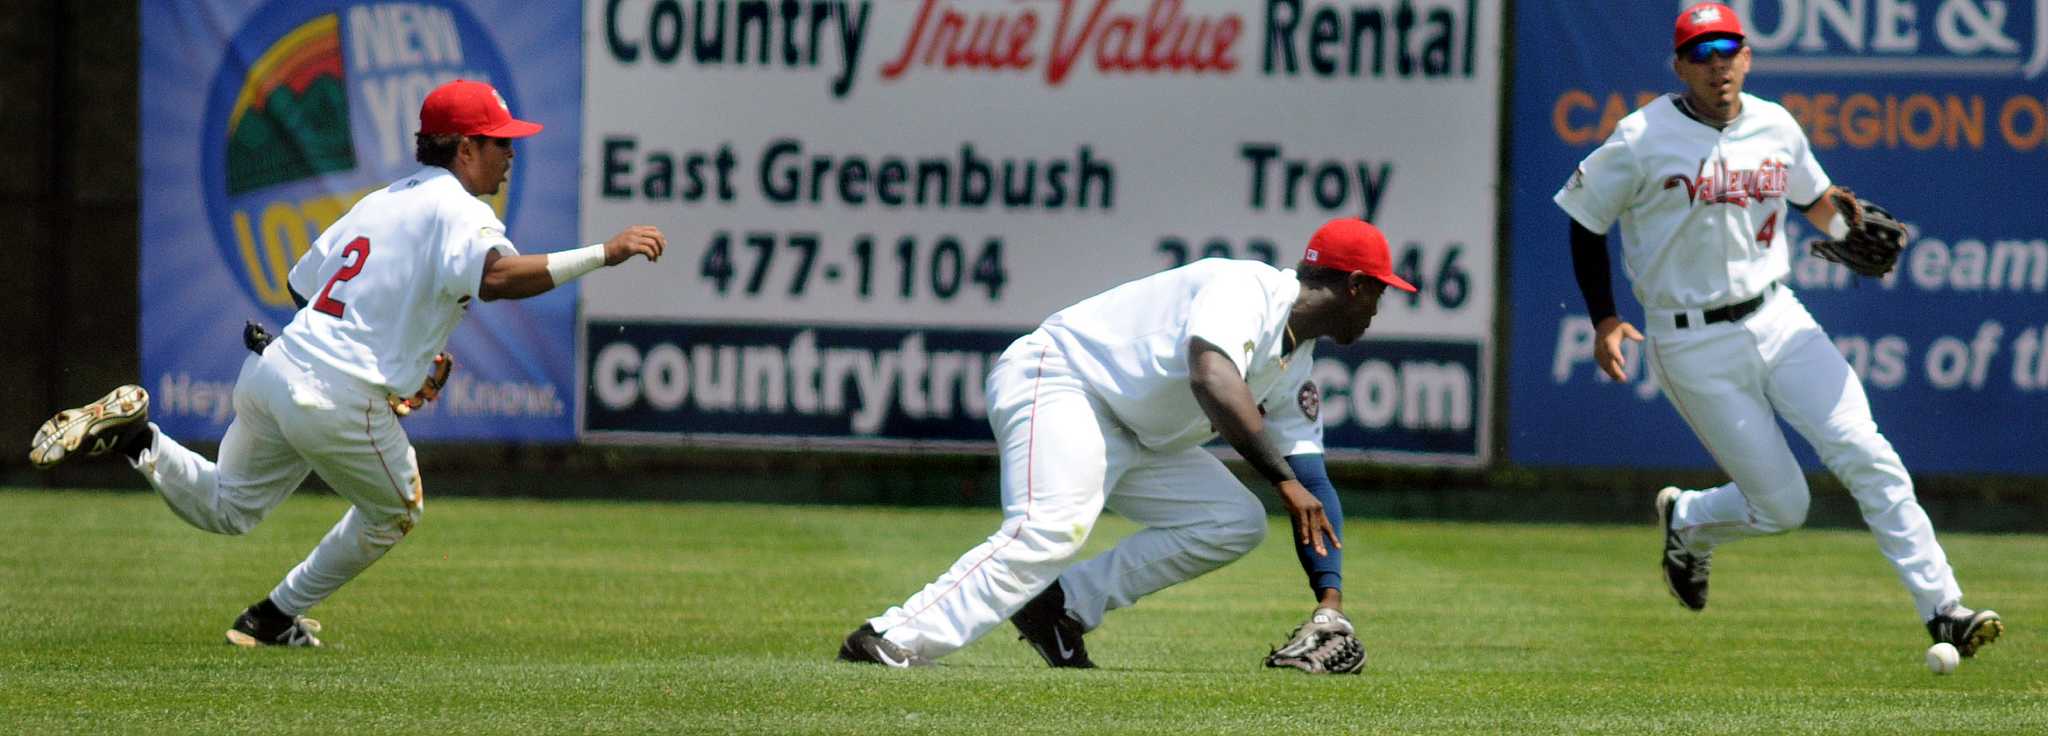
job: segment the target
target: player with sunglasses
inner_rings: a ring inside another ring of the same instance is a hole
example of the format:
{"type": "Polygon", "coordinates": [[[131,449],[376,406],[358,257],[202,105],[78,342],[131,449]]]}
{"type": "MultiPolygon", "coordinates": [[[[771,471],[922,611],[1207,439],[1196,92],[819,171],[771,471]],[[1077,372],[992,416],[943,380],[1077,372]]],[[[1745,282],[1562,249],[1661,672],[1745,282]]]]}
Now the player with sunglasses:
{"type": "Polygon", "coordinates": [[[1935,642],[1953,644],[1964,658],[1998,638],[2004,626],[1995,612],[1962,607],[1961,590],[1898,454],[1879,432],[1859,378],[1784,280],[1791,270],[1784,219],[1789,205],[1837,240],[1853,228],[1835,197],[1841,191],[1818,163],[1798,122],[1779,104],[1742,92],[1752,55],[1735,12],[1726,5],[1705,2],[1683,10],[1675,22],[1672,65],[1684,92],[1656,99],[1619,122],[1610,137],[1582,162],[1553,200],[1570,215],[1574,272],[1596,328],[1595,360],[1610,378],[1626,382],[1631,368],[1621,349],[1624,340],[1645,341],[1644,334],[1618,316],[1611,289],[1606,231],[1619,220],[1623,231],[1622,254],[1637,298],[1644,309],[1646,368],[1732,482],[1703,490],[1662,489],[1656,500],[1663,546],[1659,561],[1667,587],[1686,609],[1704,610],[1712,552],[1719,545],[1747,537],[1786,532],[1803,525],[1811,500],[1804,474],[1779,427],[1780,418],[1802,435],[1855,498],[1884,555],[1892,562],[1935,642]]]}

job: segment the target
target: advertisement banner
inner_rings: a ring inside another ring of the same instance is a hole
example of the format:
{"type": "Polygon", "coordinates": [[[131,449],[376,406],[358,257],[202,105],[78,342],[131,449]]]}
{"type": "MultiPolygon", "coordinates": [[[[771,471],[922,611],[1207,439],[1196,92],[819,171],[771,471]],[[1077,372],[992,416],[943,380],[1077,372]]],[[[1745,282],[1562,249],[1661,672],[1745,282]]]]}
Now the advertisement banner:
{"type": "Polygon", "coordinates": [[[989,442],[977,388],[896,390],[894,406],[826,401],[841,379],[859,387],[859,371],[824,377],[817,403],[754,404],[698,382],[720,370],[752,371],[750,356],[805,351],[896,371],[900,380],[956,368],[978,385],[987,357],[1058,309],[1122,282],[1213,255],[1294,265],[1310,232],[1332,216],[1364,216],[1388,232],[1398,267],[1423,291],[1388,296],[1366,342],[1340,355],[1324,344],[1329,370],[1364,377],[1371,431],[1331,432],[1333,453],[1469,464],[1484,462],[1493,324],[1501,4],[1494,0],[1212,1],[1159,0],[698,2],[622,0],[587,3],[582,238],[594,242],[636,223],[660,225],[671,241],[659,264],[605,270],[584,280],[587,438],[789,438],[902,446],[944,441],[989,442]],[[688,363],[694,388],[626,403],[625,365],[656,362],[669,371],[688,363]],[[1456,387],[1443,410],[1389,408],[1407,364],[1455,366],[1453,382],[1418,366],[1409,381],[1456,387]],[[907,398],[948,394],[921,407],[907,398]]]}
{"type": "MultiPolygon", "coordinates": [[[[294,315],[284,276],[319,233],[367,192],[416,171],[414,140],[421,100],[439,83],[462,77],[491,82],[518,116],[547,126],[542,134],[519,142],[506,189],[490,199],[514,242],[535,253],[574,245],[578,234],[576,176],[582,103],[577,5],[468,0],[426,0],[399,3],[286,0],[267,2],[145,0],[142,7],[141,383],[153,394],[152,419],[179,439],[218,439],[232,418],[232,386],[246,356],[240,336],[244,319],[257,319],[278,330],[294,315]]],[[[574,439],[574,316],[577,294],[573,285],[534,299],[475,305],[448,343],[458,367],[440,400],[406,420],[406,431],[415,439],[566,441],[574,439]]]]}
{"type": "MultiPolygon", "coordinates": [[[[2048,163],[2048,0],[1733,0],[1754,58],[1745,90],[1782,104],[1805,128],[1816,157],[1835,182],[1885,206],[1908,223],[1914,233],[1896,271],[1883,280],[1865,280],[1805,252],[1817,233],[1801,216],[1786,221],[1794,268],[1787,281],[1863,378],[1879,427],[1915,472],[2038,473],[2048,470],[2033,418],[2048,413],[2048,301],[2048,213],[2041,194],[2048,163]]],[[[1567,216],[1550,201],[1578,164],[1632,110],[1680,88],[1672,69],[1672,23],[1687,1],[1592,5],[1574,0],[1528,0],[1518,4],[1510,161],[1511,305],[1509,456],[1532,465],[1712,467],[1711,460],[1655,386],[1638,347],[1629,350],[1634,385],[1610,383],[1593,364],[1592,331],[1571,269],[1567,216]]],[[[1640,327],[1642,315],[1616,257],[1615,285],[1622,316],[1640,327]]],[[[1802,441],[1792,442],[1814,468],[1802,441]]]]}

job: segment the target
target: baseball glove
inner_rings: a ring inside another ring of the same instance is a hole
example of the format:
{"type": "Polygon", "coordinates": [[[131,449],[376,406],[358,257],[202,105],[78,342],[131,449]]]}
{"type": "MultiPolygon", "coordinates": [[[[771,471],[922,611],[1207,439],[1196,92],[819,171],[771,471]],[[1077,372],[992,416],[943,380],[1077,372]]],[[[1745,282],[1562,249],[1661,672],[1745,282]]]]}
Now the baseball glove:
{"type": "Polygon", "coordinates": [[[269,343],[273,340],[273,336],[262,323],[251,320],[246,320],[243,334],[243,344],[250,352],[261,355],[269,343]]]}
{"type": "Polygon", "coordinates": [[[1888,211],[1868,200],[1858,198],[1849,190],[1837,187],[1830,195],[1848,226],[1848,231],[1842,238],[1813,241],[1810,245],[1811,252],[1820,258],[1845,265],[1860,275],[1873,278],[1883,277],[1893,269],[1903,250],[1907,235],[1906,227],[1888,211]]]}
{"type": "Polygon", "coordinates": [[[396,416],[403,418],[427,403],[436,399],[448,380],[455,362],[451,353],[441,352],[434,357],[432,367],[424,383],[416,393],[409,397],[400,397],[394,394],[387,396],[387,401],[396,416]]]}
{"type": "Polygon", "coordinates": [[[1309,620],[1293,631],[1288,642],[1270,652],[1265,661],[1266,667],[1279,668],[1291,667],[1311,674],[1355,674],[1361,672],[1367,660],[1367,655],[1361,642],[1357,640],[1351,623],[1339,612],[1325,608],[1316,611],[1309,620]]]}

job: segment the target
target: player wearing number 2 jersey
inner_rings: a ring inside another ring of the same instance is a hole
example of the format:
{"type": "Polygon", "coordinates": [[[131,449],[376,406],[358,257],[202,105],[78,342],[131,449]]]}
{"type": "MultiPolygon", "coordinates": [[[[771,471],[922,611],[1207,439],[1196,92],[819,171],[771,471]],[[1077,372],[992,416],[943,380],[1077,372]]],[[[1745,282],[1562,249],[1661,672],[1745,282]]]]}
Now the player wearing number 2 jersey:
{"type": "Polygon", "coordinates": [[[1703,490],[1663,489],[1656,502],[1665,543],[1661,563],[1668,587],[1686,608],[1705,609],[1710,556],[1717,545],[1751,536],[1789,531],[1804,523],[1810,490],[1776,420],[1783,419],[1811,443],[1824,463],[1852,492],[1883,553],[1892,561],[1935,641],[1954,643],[1965,657],[2003,631],[1996,613],[1961,607],[1961,591],[1898,454],[1877,429],[1861,382],[1791,289],[1779,282],[1791,270],[1784,224],[1788,203],[1837,239],[1847,228],[1828,193],[1834,188],[1795,120],[1781,106],[1741,92],[1751,56],[1734,10],[1709,2],[1685,9],[1676,20],[1674,69],[1687,91],[1651,102],[1619,122],[1611,137],[1583,161],[1554,199],[1571,217],[1574,267],[1596,329],[1596,361],[1616,381],[1628,380],[1620,343],[1645,337],[1617,315],[1610,287],[1605,233],[1618,219],[1622,227],[1624,260],[1648,326],[1647,362],[1669,399],[1733,482],[1703,490]]]}
{"type": "Polygon", "coordinates": [[[226,638],[240,646],[320,646],[318,623],[301,615],[369,567],[413,528],[423,511],[423,488],[413,449],[398,421],[400,400],[420,390],[451,332],[472,301],[530,297],[637,253],[653,261],[666,245],[660,231],[648,226],[631,227],[608,242],[545,255],[518,256],[494,211],[477,196],[497,193],[514,155],[511,140],[539,133],[541,125],[515,119],[492,86],[458,79],[431,91],[421,108],[416,157],[425,168],[365,197],[319,237],[289,273],[289,289],[301,308],[275,341],[244,362],[234,390],[235,417],[222,440],[217,464],[183,447],[147,422],[148,395],[140,386],[122,386],[95,403],[60,413],[44,424],[32,444],[31,462],[45,468],[71,456],[120,451],[146,477],[176,514],[199,529],[222,534],[246,534],[314,472],[352,506],[305,560],[290,571],[268,596],[240,614],[226,638]]]}

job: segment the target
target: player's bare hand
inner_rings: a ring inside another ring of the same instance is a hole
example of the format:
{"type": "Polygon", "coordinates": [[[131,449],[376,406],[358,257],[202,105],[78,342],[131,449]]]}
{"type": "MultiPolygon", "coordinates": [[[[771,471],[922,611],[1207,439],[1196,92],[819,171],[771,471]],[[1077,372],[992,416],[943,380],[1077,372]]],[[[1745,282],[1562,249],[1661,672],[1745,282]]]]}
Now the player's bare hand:
{"type": "Polygon", "coordinates": [[[1597,364],[1609,377],[1619,382],[1629,381],[1627,361],[1621,350],[1623,339],[1642,342],[1645,338],[1633,325],[1615,317],[1607,317],[1596,326],[1595,355],[1597,364]]]}
{"type": "Polygon", "coordinates": [[[1323,504],[1298,481],[1288,480],[1278,484],[1277,490],[1291,517],[1298,543],[1311,546],[1319,557],[1329,552],[1323,540],[1328,539],[1329,546],[1340,550],[1342,546],[1334,527],[1327,516],[1323,504]]]}
{"type": "Polygon", "coordinates": [[[636,225],[623,230],[605,243],[605,266],[612,266],[623,262],[634,255],[644,255],[649,262],[658,261],[666,245],[666,239],[659,229],[650,225],[636,225]]]}

